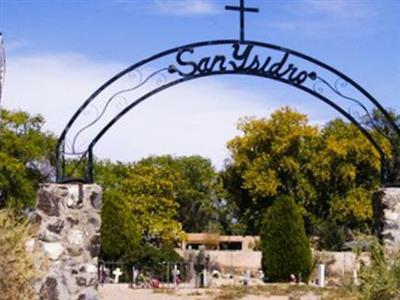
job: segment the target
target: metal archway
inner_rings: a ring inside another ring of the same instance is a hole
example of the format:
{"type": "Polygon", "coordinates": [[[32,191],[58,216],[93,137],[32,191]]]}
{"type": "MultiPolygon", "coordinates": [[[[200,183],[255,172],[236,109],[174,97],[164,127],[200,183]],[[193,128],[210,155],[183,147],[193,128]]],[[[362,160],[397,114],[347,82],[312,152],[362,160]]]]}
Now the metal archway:
{"type": "Polygon", "coordinates": [[[382,163],[382,183],[386,185],[398,184],[400,179],[398,150],[399,150],[400,129],[391,116],[380,103],[352,79],[330,66],[314,58],[293,50],[274,45],[256,41],[230,40],[214,40],[189,44],[164,51],[141,61],[127,68],[107,81],[84,102],[69,121],[58,140],[56,152],[56,160],[57,182],[76,180],[93,182],[93,150],[96,144],[113,125],[132,109],[150,97],[166,89],[190,80],[215,75],[250,75],[270,79],[284,83],[307,93],[331,106],[359,129],[379,153],[382,163]],[[76,159],[76,169],[84,165],[84,176],[74,178],[73,174],[66,174],[65,161],[68,157],[76,159]],[[388,135],[375,125],[372,115],[377,110],[384,118],[392,134],[388,135]],[[391,145],[391,154],[385,153],[385,143],[391,145]],[[113,103],[117,107],[117,111],[112,110],[113,103]],[[372,134],[372,130],[381,135],[372,134]],[[89,141],[81,144],[80,140],[89,141]],[[85,121],[89,117],[92,121],[85,121]]]}

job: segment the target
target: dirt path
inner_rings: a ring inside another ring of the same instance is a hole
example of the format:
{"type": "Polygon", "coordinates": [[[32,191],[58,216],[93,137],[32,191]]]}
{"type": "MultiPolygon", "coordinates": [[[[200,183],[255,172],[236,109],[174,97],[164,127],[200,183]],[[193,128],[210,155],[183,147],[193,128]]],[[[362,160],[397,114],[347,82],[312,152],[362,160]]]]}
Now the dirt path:
{"type": "MultiPolygon", "coordinates": [[[[215,300],[221,299],[259,300],[289,300],[289,296],[273,296],[251,295],[244,295],[241,297],[235,297],[235,293],[233,291],[231,298],[227,296],[224,292],[217,289],[181,289],[174,292],[159,290],[154,291],[149,289],[130,289],[127,284],[106,284],[99,288],[101,300],[215,300]],[[224,295],[225,296],[220,298],[219,295],[224,295]]],[[[320,300],[320,297],[312,294],[301,296],[300,300],[320,300]]]]}

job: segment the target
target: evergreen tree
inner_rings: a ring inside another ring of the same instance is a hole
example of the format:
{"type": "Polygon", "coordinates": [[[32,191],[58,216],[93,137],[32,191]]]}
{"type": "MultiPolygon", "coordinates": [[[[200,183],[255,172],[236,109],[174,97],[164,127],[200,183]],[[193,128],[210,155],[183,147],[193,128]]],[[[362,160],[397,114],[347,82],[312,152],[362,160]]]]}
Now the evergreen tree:
{"type": "Polygon", "coordinates": [[[298,279],[300,275],[303,281],[307,282],[311,271],[312,258],[308,240],[305,231],[303,218],[293,198],[289,196],[280,196],[270,208],[265,213],[262,227],[261,246],[263,254],[262,266],[268,280],[275,282],[284,282],[289,281],[291,274],[295,274],[298,279]]]}
{"type": "Polygon", "coordinates": [[[141,237],[137,223],[134,215],[130,210],[122,194],[117,191],[106,192],[104,198],[105,200],[102,209],[101,243],[101,252],[100,256],[103,260],[112,261],[122,260],[126,261],[130,261],[134,260],[138,257],[141,237]]]}

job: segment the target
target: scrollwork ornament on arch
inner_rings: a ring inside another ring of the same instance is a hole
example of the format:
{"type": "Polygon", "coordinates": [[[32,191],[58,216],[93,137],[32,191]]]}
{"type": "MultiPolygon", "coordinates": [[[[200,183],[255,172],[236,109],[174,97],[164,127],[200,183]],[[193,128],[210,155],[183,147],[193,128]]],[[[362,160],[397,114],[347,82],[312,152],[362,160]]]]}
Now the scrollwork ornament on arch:
{"type": "Polygon", "coordinates": [[[142,81],[143,83],[143,73],[139,70],[134,70],[128,73],[128,77],[131,82],[132,85],[133,83],[133,86],[139,85],[142,81]]]}
{"type": "Polygon", "coordinates": [[[344,100],[350,101],[350,105],[347,110],[350,115],[361,124],[365,126],[366,123],[368,123],[372,130],[373,129],[386,139],[392,144],[392,139],[388,135],[384,133],[376,123],[372,115],[372,113],[361,101],[349,96],[345,94],[345,89],[349,87],[350,85],[348,81],[342,78],[337,78],[333,85],[329,84],[327,80],[324,79],[317,75],[315,82],[313,86],[314,91],[323,94],[325,91],[324,86],[326,87],[344,100]]]}
{"type": "Polygon", "coordinates": [[[91,103],[88,107],[88,109],[85,109],[84,113],[83,111],[83,116],[87,118],[92,118],[94,119],[98,117],[100,113],[98,107],[92,104],[91,103]]]}
{"type": "Polygon", "coordinates": [[[159,73],[156,80],[156,86],[158,87],[164,85],[166,82],[167,84],[168,79],[167,75],[163,73],[159,73]]]}
{"type": "Polygon", "coordinates": [[[156,77],[156,86],[160,86],[167,81],[167,76],[161,73],[168,70],[168,68],[163,68],[153,72],[146,77],[148,78],[143,79],[143,73],[139,70],[135,70],[128,73],[128,78],[138,80],[138,82],[133,86],[129,88],[122,89],[114,93],[105,103],[101,111],[96,105],[90,104],[89,109],[85,109],[84,115],[89,116],[94,115],[93,120],[81,128],[75,135],[72,140],[71,144],[72,154],[80,154],[85,153],[85,151],[81,152],[77,151],[77,141],[80,135],[85,131],[99,122],[109,108],[111,103],[113,103],[118,112],[122,110],[129,105],[129,101],[125,95],[130,92],[134,91],[139,88],[145,85],[152,78],[156,77]],[[96,113],[91,113],[92,110],[96,113]]]}
{"type": "Polygon", "coordinates": [[[129,105],[129,101],[125,95],[119,95],[116,99],[116,101],[114,105],[115,110],[118,111],[122,111],[123,109],[129,105]]]}

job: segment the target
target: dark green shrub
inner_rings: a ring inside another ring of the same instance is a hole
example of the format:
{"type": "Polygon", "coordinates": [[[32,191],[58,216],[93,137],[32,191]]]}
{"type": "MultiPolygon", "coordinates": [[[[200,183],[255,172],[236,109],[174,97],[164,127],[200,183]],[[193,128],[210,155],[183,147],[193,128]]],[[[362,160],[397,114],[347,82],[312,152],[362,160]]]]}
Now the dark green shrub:
{"type": "Polygon", "coordinates": [[[138,257],[134,260],[129,263],[143,270],[155,277],[163,281],[167,280],[168,274],[168,269],[167,265],[168,263],[171,271],[174,263],[183,263],[183,258],[172,248],[160,248],[160,249],[148,244],[144,244],[140,246],[138,257]]]}
{"type": "Polygon", "coordinates": [[[104,203],[102,209],[101,244],[101,248],[100,259],[106,263],[119,262],[121,265],[114,265],[126,271],[120,280],[127,280],[132,278],[123,278],[129,275],[133,266],[164,281],[167,274],[167,263],[178,263],[184,260],[171,248],[163,247],[159,248],[143,241],[142,235],[139,230],[135,216],[129,208],[123,195],[118,191],[117,190],[104,192],[104,203]]]}
{"type": "Polygon", "coordinates": [[[301,214],[292,197],[286,196],[280,196],[270,208],[265,213],[262,225],[261,242],[261,247],[263,255],[262,264],[263,270],[268,281],[277,282],[288,282],[292,273],[297,277],[301,276],[302,281],[307,282],[311,271],[312,261],[312,257],[308,239],[305,233],[304,222],[301,214]]]}
{"type": "Polygon", "coordinates": [[[101,244],[101,248],[100,259],[107,261],[122,261],[133,260],[138,257],[139,253],[138,253],[141,237],[133,214],[130,210],[123,196],[118,191],[108,192],[110,191],[104,193],[104,201],[102,209],[101,244]]]}
{"type": "Polygon", "coordinates": [[[318,225],[317,233],[319,237],[319,245],[320,249],[330,251],[339,251],[343,250],[344,245],[345,241],[345,235],[343,227],[339,226],[333,219],[329,218],[328,219],[319,226],[318,225]]]}

